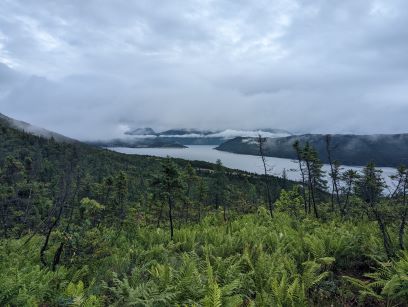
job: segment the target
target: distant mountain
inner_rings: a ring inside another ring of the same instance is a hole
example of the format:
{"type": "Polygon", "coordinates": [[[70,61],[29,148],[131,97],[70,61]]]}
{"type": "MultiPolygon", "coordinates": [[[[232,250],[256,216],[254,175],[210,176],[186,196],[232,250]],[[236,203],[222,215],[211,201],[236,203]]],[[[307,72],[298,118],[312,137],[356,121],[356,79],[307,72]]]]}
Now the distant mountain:
{"type": "Polygon", "coordinates": [[[152,136],[156,135],[156,133],[152,128],[146,127],[144,128],[138,128],[125,132],[126,135],[130,135],[141,136],[141,135],[145,136],[147,135],[152,136]]]}
{"type": "Polygon", "coordinates": [[[224,139],[231,139],[237,137],[256,137],[259,135],[261,135],[265,137],[273,138],[280,137],[284,137],[292,135],[291,133],[285,130],[277,129],[268,129],[246,130],[241,130],[227,129],[209,135],[206,137],[220,137],[224,139]]]}
{"type": "Polygon", "coordinates": [[[184,136],[198,136],[196,137],[205,136],[213,133],[215,132],[207,130],[189,129],[171,129],[159,133],[156,135],[161,136],[165,136],[170,137],[175,136],[173,137],[184,136]]]}
{"type": "Polygon", "coordinates": [[[124,139],[117,139],[101,141],[96,141],[88,142],[88,144],[101,147],[119,147],[140,148],[185,148],[187,147],[172,140],[168,141],[157,138],[126,138],[124,139]]]}
{"type": "MultiPolygon", "coordinates": [[[[175,143],[185,145],[219,145],[228,140],[237,137],[255,137],[259,134],[271,138],[288,136],[292,134],[286,130],[276,129],[239,130],[230,129],[220,130],[210,130],[188,129],[172,129],[156,133],[150,128],[139,128],[126,132],[127,135],[131,135],[137,138],[141,138],[146,139],[147,135],[158,139],[165,143],[175,143]]],[[[121,143],[126,144],[127,140],[123,139],[121,143]]]]}
{"type": "Polygon", "coordinates": [[[25,122],[14,119],[0,113],[0,121],[5,124],[9,126],[18,130],[22,131],[38,136],[49,139],[53,138],[55,141],[60,142],[64,142],[71,143],[78,142],[78,141],[65,136],[30,124],[25,122]]]}
{"type": "MultiPolygon", "coordinates": [[[[378,166],[386,166],[395,167],[401,164],[408,165],[408,134],[380,135],[346,135],[336,134],[332,136],[333,158],[345,165],[364,165],[371,161],[378,166]]],[[[323,162],[328,163],[325,139],[325,135],[315,134],[307,134],[277,138],[267,138],[265,145],[264,143],[265,155],[273,157],[295,159],[296,155],[293,147],[293,143],[298,140],[302,145],[308,142],[317,150],[319,155],[323,162]]],[[[238,137],[223,143],[217,147],[218,150],[242,154],[259,155],[258,145],[255,138],[238,137]]]]}
{"type": "Polygon", "coordinates": [[[294,133],[288,131],[283,129],[269,128],[265,128],[267,129],[257,129],[257,131],[265,132],[274,134],[278,134],[293,135],[294,133]]]}
{"type": "Polygon", "coordinates": [[[139,136],[143,135],[171,137],[192,136],[198,137],[200,136],[204,136],[210,134],[215,133],[214,131],[193,129],[171,129],[156,133],[152,128],[135,128],[137,129],[130,130],[124,133],[127,135],[139,136]]]}
{"type": "Polygon", "coordinates": [[[215,146],[221,144],[227,140],[223,138],[210,137],[194,136],[171,136],[167,137],[161,136],[158,138],[163,141],[170,142],[176,142],[185,145],[211,145],[215,146]]]}

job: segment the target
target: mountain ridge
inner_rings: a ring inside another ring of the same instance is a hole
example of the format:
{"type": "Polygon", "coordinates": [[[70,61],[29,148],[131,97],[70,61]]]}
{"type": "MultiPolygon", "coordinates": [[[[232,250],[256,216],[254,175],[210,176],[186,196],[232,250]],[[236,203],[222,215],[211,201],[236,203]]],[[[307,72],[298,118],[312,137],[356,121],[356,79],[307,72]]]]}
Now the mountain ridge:
{"type": "MultiPolygon", "coordinates": [[[[334,160],[338,160],[342,165],[364,165],[370,162],[374,162],[377,166],[390,167],[395,167],[401,164],[408,165],[408,133],[404,134],[377,134],[373,135],[331,134],[331,141],[332,155],[334,160]]],[[[267,138],[264,147],[264,152],[266,156],[281,158],[294,159],[298,158],[293,148],[293,142],[298,141],[303,145],[307,142],[316,149],[323,162],[327,164],[328,160],[325,138],[327,134],[305,134],[279,138],[267,138]]],[[[256,138],[243,138],[238,137],[227,141],[217,147],[217,150],[241,154],[259,155],[259,150],[256,138]]]]}
{"type": "Polygon", "coordinates": [[[162,144],[158,147],[178,147],[192,145],[219,145],[230,139],[241,136],[256,136],[259,134],[265,135],[269,137],[279,137],[293,135],[290,132],[282,129],[273,129],[269,128],[252,130],[238,130],[234,129],[214,130],[203,130],[192,128],[181,128],[165,130],[160,132],[155,132],[152,128],[146,127],[144,128],[137,128],[125,132],[127,138],[118,138],[113,140],[97,141],[91,141],[90,144],[97,144],[100,146],[111,147],[121,143],[121,146],[136,147],[156,147],[155,144],[162,144]]]}
{"type": "Polygon", "coordinates": [[[138,137],[148,135],[160,137],[221,137],[228,138],[240,136],[247,136],[252,135],[254,136],[259,134],[266,135],[272,137],[275,135],[281,136],[285,135],[286,136],[292,135],[292,133],[286,130],[273,128],[251,129],[247,130],[243,129],[231,129],[231,128],[219,130],[211,130],[207,129],[205,130],[193,128],[174,128],[166,130],[159,132],[155,132],[155,130],[149,127],[145,127],[141,128],[137,128],[126,131],[124,134],[138,137]]]}
{"type": "Polygon", "coordinates": [[[75,143],[80,141],[76,140],[55,132],[30,124],[26,122],[15,119],[0,113],[0,121],[7,123],[11,127],[21,131],[48,139],[54,138],[53,139],[58,142],[75,143]]]}

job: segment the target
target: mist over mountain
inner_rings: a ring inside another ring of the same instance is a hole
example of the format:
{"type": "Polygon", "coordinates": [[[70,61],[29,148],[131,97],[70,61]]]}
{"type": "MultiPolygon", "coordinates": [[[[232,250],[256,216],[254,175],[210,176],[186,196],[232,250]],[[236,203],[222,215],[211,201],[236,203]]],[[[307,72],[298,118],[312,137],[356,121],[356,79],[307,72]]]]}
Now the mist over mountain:
{"type": "Polygon", "coordinates": [[[102,140],[88,141],[87,143],[91,145],[102,147],[118,147],[141,148],[185,148],[186,146],[177,142],[173,140],[163,139],[149,136],[145,138],[134,138],[130,137],[113,139],[109,140],[102,140]]]}
{"type": "Polygon", "coordinates": [[[137,128],[129,130],[124,133],[127,135],[141,136],[148,135],[152,135],[168,137],[183,137],[181,136],[190,137],[218,137],[231,138],[240,136],[243,137],[254,137],[260,134],[270,137],[277,137],[288,136],[293,133],[283,129],[262,129],[248,130],[240,129],[208,130],[203,130],[191,128],[171,129],[158,132],[149,127],[144,128],[137,128]]]}
{"type": "MultiPolygon", "coordinates": [[[[379,166],[388,166],[395,167],[401,164],[408,164],[408,134],[360,135],[347,135],[335,134],[331,136],[332,157],[344,165],[365,165],[369,162],[373,162],[379,166]]],[[[326,143],[326,135],[320,134],[308,134],[304,135],[297,135],[280,138],[267,138],[264,147],[264,151],[265,155],[273,157],[295,159],[297,158],[293,145],[295,141],[299,141],[303,145],[307,142],[316,149],[323,162],[328,163],[328,157],[326,143]]],[[[240,137],[229,140],[217,147],[218,150],[241,154],[259,155],[259,147],[256,138],[251,138],[240,137]]]]}
{"type": "Polygon", "coordinates": [[[156,135],[156,133],[153,129],[148,127],[143,127],[145,128],[137,128],[132,130],[126,131],[125,132],[126,135],[130,135],[145,136],[151,136],[156,135]]]}
{"type": "MultiPolygon", "coordinates": [[[[88,144],[101,147],[159,148],[184,148],[190,145],[210,145],[217,146],[217,150],[240,154],[259,155],[257,136],[265,137],[264,151],[267,156],[292,159],[296,159],[296,154],[293,148],[294,141],[298,141],[303,145],[307,142],[316,149],[322,161],[328,164],[328,159],[325,134],[314,134],[294,135],[285,130],[279,129],[239,130],[228,129],[222,130],[176,129],[172,129],[159,132],[155,132],[152,128],[147,127],[143,128],[137,128],[125,132],[123,137],[104,140],[87,141],[88,144]]],[[[331,137],[332,158],[344,165],[364,165],[372,161],[378,166],[396,167],[402,164],[408,164],[408,134],[388,134],[368,135],[334,134],[331,137]]],[[[72,143],[77,141],[73,139],[37,126],[9,117],[0,113],[0,121],[15,129],[48,139],[52,138],[58,142],[67,142],[72,143]]]]}
{"type": "Polygon", "coordinates": [[[23,121],[17,120],[7,116],[0,113],[0,121],[5,124],[13,128],[33,135],[42,137],[48,139],[54,138],[53,139],[58,142],[64,142],[73,143],[78,141],[71,138],[65,136],[34,125],[32,125],[23,121]]]}
{"type": "Polygon", "coordinates": [[[191,128],[171,129],[159,132],[155,132],[152,128],[147,127],[145,128],[136,128],[125,132],[126,137],[119,138],[108,140],[90,141],[90,143],[108,147],[117,146],[140,147],[178,147],[181,145],[219,145],[228,140],[237,137],[255,137],[260,134],[264,135],[271,138],[288,136],[292,133],[282,129],[269,129],[247,130],[226,129],[224,130],[203,130],[191,128]]]}

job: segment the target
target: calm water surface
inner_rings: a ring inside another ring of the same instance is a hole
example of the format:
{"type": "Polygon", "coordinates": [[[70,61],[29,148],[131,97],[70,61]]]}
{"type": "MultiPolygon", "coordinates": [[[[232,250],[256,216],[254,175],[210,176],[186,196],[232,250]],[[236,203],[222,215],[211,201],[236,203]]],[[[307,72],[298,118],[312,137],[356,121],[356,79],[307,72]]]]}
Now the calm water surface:
{"type": "MultiPolygon", "coordinates": [[[[260,174],[263,174],[263,167],[261,159],[257,156],[237,154],[220,151],[213,149],[217,146],[207,145],[189,145],[189,148],[137,148],[115,147],[109,149],[119,152],[127,154],[149,155],[152,156],[165,157],[167,156],[189,160],[197,160],[215,163],[217,159],[221,160],[224,166],[234,169],[237,169],[260,174]]],[[[290,159],[268,157],[266,158],[270,174],[281,177],[284,170],[286,171],[287,177],[288,179],[300,181],[301,178],[297,162],[290,159]]],[[[388,177],[395,172],[395,168],[380,168],[383,170],[384,178],[389,186],[393,186],[393,182],[388,177]]],[[[350,169],[361,170],[362,167],[343,166],[344,169],[350,169]]],[[[330,165],[324,165],[324,170],[328,173],[330,169],[330,165]]]]}

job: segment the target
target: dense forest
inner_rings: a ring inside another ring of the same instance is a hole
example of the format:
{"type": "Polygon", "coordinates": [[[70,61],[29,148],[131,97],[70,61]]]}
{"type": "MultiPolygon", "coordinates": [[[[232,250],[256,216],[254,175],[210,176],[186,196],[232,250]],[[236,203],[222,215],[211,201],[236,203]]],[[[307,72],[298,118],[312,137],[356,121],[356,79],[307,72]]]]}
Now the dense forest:
{"type": "MultiPolygon", "coordinates": [[[[395,186],[386,188],[380,169],[370,162],[361,173],[342,169],[339,162],[329,158],[331,169],[328,181],[317,152],[310,144],[293,143],[293,149],[303,180],[297,183],[268,175],[267,168],[262,176],[224,168],[220,161],[216,164],[175,159],[125,155],[79,143],[66,143],[39,137],[19,131],[0,121],[0,207],[1,212],[0,247],[0,306],[310,306],[345,306],[360,305],[383,306],[406,306],[408,299],[408,258],[406,233],[408,173],[404,166],[397,168],[394,178],[395,186]]],[[[258,142],[261,158],[263,140],[258,142]]],[[[328,154],[335,150],[328,142],[328,154]]]]}

